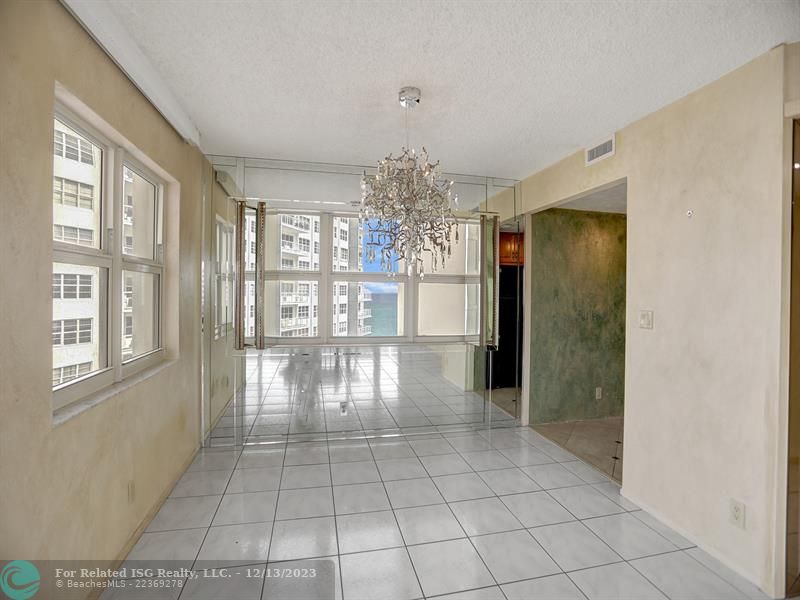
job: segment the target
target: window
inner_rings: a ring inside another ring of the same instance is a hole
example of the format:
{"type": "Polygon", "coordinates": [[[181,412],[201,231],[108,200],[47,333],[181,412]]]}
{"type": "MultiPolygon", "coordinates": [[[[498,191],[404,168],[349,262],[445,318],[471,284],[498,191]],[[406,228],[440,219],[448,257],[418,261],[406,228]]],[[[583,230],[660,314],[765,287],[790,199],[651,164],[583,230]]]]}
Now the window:
{"type": "Polygon", "coordinates": [[[53,346],[63,346],[90,343],[92,342],[92,318],[87,318],[83,319],[74,319],[54,320],[52,323],[52,340],[53,346]]]}
{"type": "Polygon", "coordinates": [[[310,239],[300,237],[298,241],[299,243],[299,250],[306,253],[310,252],[310,239]]]}
{"type": "Polygon", "coordinates": [[[314,304],[316,305],[313,305],[313,318],[317,318],[318,316],[318,305],[314,304]]]}
{"type": "Polygon", "coordinates": [[[342,315],[346,315],[347,313],[347,304],[345,303],[343,303],[339,305],[339,314],[342,315]]]}
{"type": "Polygon", "coordinates": [[[52,371],[52,385],[55,387],[61,384],[91,372],[92,366],[92,362],[82,362],[84,363],[73,364],[55,368],[52,371]]]}
{"type": "Polygon", "coordinates": [[[255,241],[251,241],[250,244],[250,252],[254,254],[255,254],[256,250],[256,243],[255,241]]]}
{"type": "Polygon", "coordinates": [[[54,240],[74,244],[86,246],[94,246],[94,231],[90,229],[56,224],[54,226],[54,240]]]}
{"type": "Polygon", "coordinates": [[[319,254],[320,250],[320,246],[318,241],[315,241],[314,244],[314,254],[317,255],[319,254]]]}
{"type": "Polygon", "coordinates": [[[110,143],[59,108],[53,122],[53,164],[52,379],[54,408],[58,408],[111,384],[148,365],[148,361],[126,367],[126,362],[161,348],[161,293],[163,273],[162,183],[122,148],[128,145],[120,138],[110,143]],[[111,331],[108,324],[118,318],[119,325],[111,331]],[[123,293],[110,294],[111,285],[123,293]]]}
{"type": "Polygon", "coordinates": [[[92,185],[59,177],[54,177],[53,190],[53,203],[93,210],[94,202],[94,186],[92,185]]]}
{"type": "Polygon", "coordinates": [[[345,322],[341,322],[339,323],[338,324],[338,328],[337,333],[340,334],[346,334],[347,332],[347,323],[345,322]]]}
{"type": "Polygon", "coordinates": [[[308,270],[310,269],[310,265],[309,261],[305,260],[299,260],[298,263],[298,269],[303,270],[308,270]]]}
{"type": "Polygon", "coordinates": [[[294,249],[295,243],[295,239],[293,235],[285,233],[281,233],[281,244],[282,248],[292,250],[290,249],[294,249]]]}
{"type": "Polygon", "coordinates": [[[320,231],[320,226],[318,218],[314,223],[314,233],[319,233],[320,231]]]}
{"type": "Polygon", "coordinates": [[[92,299],[92,275],[86,274],[54,273],[52,279],[52,299],[92,299]]]}
{"type": "Polygon", "coordinates": [[[340,253],[340,260],[345,261],[349,260],[349,252],[347,248],[341,248],[340,253]]]}
{"type": "Polygon", "coordinates": [[[281,261],[281,268],[284,269],[293,269],[294,267],[294,263],[292,259],[286,258],[282,258],[281,261]]]}
{"type": "Polygon", "coordinates": [[[281,318],[284,319],[292,318],[293,316],[293,308],[289,306],[285,306],[281,307],[281,318]]]}
{"type": "Polygon", "coordinates": [[[338,247],[333,247],[333,252],[332,250],[333,258],[334,260],[338,260],[338,247]]]}
{"type": "Polygon", "coordinates": [[[348,229],[346,228],[342,228],[339,232],[339,239],[342,241],[348,241],[348,229]]]}
{"type": "Polygon", "coordinates": [[[94,165],[94,146],[87,140],[77,135],[72,135],[63,130],[56,128],[54,132],[54,155],[60,157],[90,165],[94,165]]]}
{"type": "Polygon", "coordinates": [[[308,318],[309,314],[309,307],[307,306],[299,306],[298,309],[298,317],[301,318],[308,318]]]}
{"type": "Polygon", "coordinates": [[[347,285],[345,284],[340,284],[339,287],[339,295],[342,296],[346,296],[347,294],[347,285]]]}

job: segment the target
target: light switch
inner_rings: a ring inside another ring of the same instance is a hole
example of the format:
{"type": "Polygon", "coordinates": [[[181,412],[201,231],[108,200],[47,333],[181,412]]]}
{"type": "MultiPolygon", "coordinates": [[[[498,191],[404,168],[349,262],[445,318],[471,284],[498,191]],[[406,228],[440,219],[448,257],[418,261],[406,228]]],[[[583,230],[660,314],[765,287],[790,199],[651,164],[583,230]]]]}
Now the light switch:
{"type": "Polygon", "coordinates": [[[653,329],[654,314],[652,310],[641,310],[639,316],[639,327],[643,329],[653,329]]]}

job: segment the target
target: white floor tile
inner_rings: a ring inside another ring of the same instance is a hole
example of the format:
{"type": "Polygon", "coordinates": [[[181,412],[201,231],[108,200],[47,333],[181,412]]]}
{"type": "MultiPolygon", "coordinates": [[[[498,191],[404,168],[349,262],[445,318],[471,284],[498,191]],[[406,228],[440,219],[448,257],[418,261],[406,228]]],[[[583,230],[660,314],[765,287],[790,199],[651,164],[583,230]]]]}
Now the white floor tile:
{"type": "Polygon", "coordinates": [[[487,450],[489,451],[463,452],[462,455],[463,459],[476,471],[484,471],[510,468],[514,466],[506,457],[497,450],[487,450]]]}
{"type": "Polygon", "coordinates": [[[522,528],[523,526],[498,498],[486,498],[473,500],[450,503],[451,509],[468,536],[473,536],[513,530],[522,528]]]}
{"type": "Polygon", "coordinates": [[[408,548],[413,564],[426,596],[432,596],[494,585],[494,580],[469,540],[461,539],[414,546],[408,548]]]}
{"type": "Polygon", "coordinates": [[[566,575],[560,574],[502,585],[502,589],[508,600],[586,600],[585,596],[566,575]]]}
{"type": "Polygon", "coordinates": [[[181,477],[170,494],[173,498],[180,497],[210,495],[220,495],[224,493],[229,479],[231,475],[232,470],[207,470],[203,471],[188,471],[181,477]]]}
{"type": "Polygon", "coordinates": [[[337,516],[336,520],[338,534],[339,550],[342,554],[346,553],[361,552],[403,546],[403,539],[392,511],[383,511],[337,516]]]}
{"type": "MultiPolygon", "coordinates": [[[[265,577],[261,600],[342,600],[338,557],[321,558],[271,563],[268,566],[270,577],[265,577]]],[[[220,596],[217,600],[239,600],[226,596],[220,596]]]]}
{"type": "Polygon", "coordinates": [[[278,506],[275,520],[282,520],[313,517],[330,516],[334,515],[334,508],[332,490],[329,486],[319,488],[310,488],[281,490],[278,497],[278,506]]]}
{"type": "Polygon", "coordinates": [[[626,563],[617,563],[573,572],[569,574],[574,583],[581,589],[589,600],[668,600],[661,592],[639,573],[626,563]]]}
{"type": "Polygon", "coordinates": [[[337,550],[335,523],[333,516],[309,519],[301,519],[275,522],[272,534],[272,542],[269,555],[270,562],[336,555],[337,550]]]}
{"type": "Polygon", "coordinates": [[[427,473],[418,459],[415,457],[411,458],[403,458],[383,460],[378,460],[377,465],[381,478],[386,481],[426,477],[427,473]]]}
{"type": "Polygon", "coordinates": [[[569,571],[622,561],[622,559],[594,534],[580,522],[567,523],[540,527],[529,530],[539,543],[564,571],[569,571]]]}
{"type": "Polygon", "coordinates": [[[723,599],[727,600],[744,599],[744,595],[709,569],[682,551],[630,561],[632,566],[670,598],[684,600],[700,600],[723,599]]]}
{"type": "Polygon", "coordinates": [[[572,521],[576,518],[545,491],[501,496],[501,500],[520,522],[526,527],[534,527],[572,521]]]}
{"type": "Polygon", "coordinates": [[[284,467],[280,483],[281,489],[296,489],[329,486],[331,485],[330,467],[327,463],[323,465],[309,465],[284,467]]]}
{"type": "Polygon", "coordinates": [[[404,547],[357,554],[343,555],[340,559],[344,592],[344,600],[366,600],[370,599],[391,600],[411,600],[423,597],[407,552],[404,547]]]}
{"type": "Polygon", "coordinates": [[[384,510],[391,508],[383,483],[367,483],[351,485],[334,486],[333,491],[336,515],[384,510]]]}
{"type": "Polygon", "coordinates": [[[423,478],[395,481],[389,481],[385,482],[385,487],[392,505],[395,509],[427,505],[432,504],[443,503],[444,499],[431,479],[427,477],[423,478]]]}
{"type": "Polygon", "coordinates": [[[476,473],[467,473],[463,474],[442,476],[433,478],[435,484],[446,501],[450,502],[464,500],[474,499],[493,496],[495,494],[491,490],[476,473]]]}
{"type": "Polygon", "coordinates": [[[526,530],[522,530],[475,537],[472,542],[496,580],[501,584],[532,577],[539,577],[558,573],[562,571],[531,535],[526,530]]]}
{"type": "Polygon", "coordinates": [[[233,474],[227,488],[226,493],[254,492],[259,491],[271,491],[279,489],[281,476],[281,467],[255,467],[257,468],[236,469],[233,474]]]}
{"type": "Polygon", "coordinates": [[[380,481],[380,477],[374,461],[370,459],[366,461],[338,463],[331,465],[332,477],[334,485],[340,485],[375,482],[380,481]]]}
{"type": "Polygon", "coordinates": [[[420,459],[426,470],[430,476],[437,476],[471,472],[472,468],[457,454],[445,454],[439,455],[422,456],[420,459]]]}
{"type": "Polygon", "coordinates": [[[130,568],[151,568],[156,561],[175,561],[175,568],[190,568],[195,559],[206,534],[206,528],[175,531],[144,533],[137,542],[127,557],[124,566],[130,568]]]}
{"type": "Polygon", "coordinates": [[[623,508],[613,502],[590,485],[581,485],[572,487],[549,490],[549,494],[579,519],[583,519],[619,513],[624,512],[623,508]]]}
{"type": "Polygon", "coordinates": [[[189,578],[182,594],[183,598],[191,600],[218,600],[222,598],[227,598],[239,600],[260,600],[265,563],[249,568],[245,567],[240,569],[229,569],[225,577],[214,576],[209,572],[201,570],[195,572],[195,578],[189,578]],[[256,576],[257,572],[263,576],[256,576]]]}
{"type": "Polygon", "coordinates": [[[693,543],[674,531],[649,513],[643,510],[640,510],[629,513],[662,535],[679,548],[686,549],[694,547],[693,543]]]}
{"type": "Polygon", "coordinates": [[[223,497],[213,521],[213,526],[270,521],[275,520],[275,510],[278,494],[275,490],[266,492],[259,492],[227,494],[223,497]]]}
{"type": "Polygon", "coordinates": [[[538,491],[542,488],[537,484],[521,470],[518,468],[508,468],[506,469],[483,471],[478,473],[481,478],[497,495],[502,495],[538,491]]]}
{"type": "Polygon", "coordinates": [[[198,497],[174,498],[168,498],[147,528],[148,532],[209,527],[222,496],[196,496],[198,497]]]}
{"type": "Polygon", "coordinates": [[[619,514],[585,520],[582,522],[622,557],[627,560],[678,550],[675,546],[665,538],[628,513],[619,514]]]}
{"type": "Polygon", "coordinates": [[[272,523],[250,523],[246,524],[211,527],[208,532],[198,555],[196,565],[202,568],[213,566],[243,565],[261,562],[266,562],[270,543],[272,523]]]}
{"type": "Polygon", "coordinates": [[[394,510],[406,544],[410,545],[464,537],[465,533],[459,523],[445,504],[435,505],[394,510]]]}
{"type": "Polygon", "coordinates": [[[576,475],[569,471],[559,464],[547,464],[545,465],[529,466],[521,469],[544,489],[549,489],[580,485],[586,483],[576,475]]]}

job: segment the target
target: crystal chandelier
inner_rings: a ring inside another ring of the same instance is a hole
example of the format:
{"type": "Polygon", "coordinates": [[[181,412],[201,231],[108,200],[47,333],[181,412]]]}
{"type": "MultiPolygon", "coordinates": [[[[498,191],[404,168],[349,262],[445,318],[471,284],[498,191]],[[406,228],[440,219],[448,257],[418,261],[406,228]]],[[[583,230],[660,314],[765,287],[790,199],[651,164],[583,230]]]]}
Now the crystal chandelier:
{"type": "Polygon", "coordinates": [[[451,208],[451,201],[457,204],[457,199],[452,193],[453,181],[442,178],[439,163],[431,163],[424,147],[419,155],[408,145],[408,110],[419,102],[421,91],[417,88],[403,88],[400,92],[400,102],[406,111],[406,145],[399,156],[389,155],[380,161],[375,175],[364,174],[361,182],[362,194],[360,216],[364,224],[368,259],[374,262],[379,254],[382,268],[393,276],[392,263],[405,260],[409,277],[415,269],[420,278],[424,277],[424,256],[428,253],[432,272],[443,266],[452,251],[451,240],[458,241],[458,227],[451,208]]]}

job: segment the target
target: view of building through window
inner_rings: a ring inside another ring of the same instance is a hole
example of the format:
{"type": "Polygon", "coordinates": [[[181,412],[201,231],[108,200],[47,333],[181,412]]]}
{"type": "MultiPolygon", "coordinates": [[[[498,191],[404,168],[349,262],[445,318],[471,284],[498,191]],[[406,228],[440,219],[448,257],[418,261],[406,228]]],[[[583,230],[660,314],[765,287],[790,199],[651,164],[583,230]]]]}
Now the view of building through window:
{"type": "MultiPolygon", "coordinates": [[[[320,254],[320,215],[272,214],[266,217],[265,270],[273,275],[265,282],[265,334],[269,337],[320,337],[319,303],[321,266],[330,259],[331,332],[333,337],[395,337],[404,335],[405,283],[385,277],[386,271],[379,254],[370,261],[368,227],[356,217],[330,215],[330,253],[328,258],[320,254]],[[296,278],[290,278],[288,271],[297,273],[296,278]],[[347,274],[347,278],[337,277],[337,273],[347,274]],[[363,272],[364,278],[353,277],[363,272]]],[[[453,242],[452,254],[444,266],[438,265],[436,271],[426,262],[429,284],[419,284],[428,306],[427,317],[417,325],[421,335],[473,335],[477,333],[478,300],[477,281],[479,266],[478,225],[474,222],[459,223],[459,243],[453,242]],[[436,275],[449,277],[434,285],[436,275]],[[461,311],[449,310],[456,305],[462,307],[461,311]]],[[[245,268],[250,272],[245,285],[245,336],[255,336],[255,289],[254,280],[256,236],[255,210],[247,210],[244,231],[245,268]]],[[[388,268],[399,275],[405,275],[404,261],[392,261],[388,268]]]]}
{"type": "Polygon", "coordinates": [[[160,347],[160,299],[163,268],[162,210],[159,186],[137,163],[124,155],[120,170],[113,177],[122,179],[121,197],[115,196],[104,180],[105,149],[58,117],[54,119],[53,162],[53,232],[54,254],[52,281],[52,344],[53,350],[52,383],[55,387],[110,366],[113,356],[124,362],[142,356],[160,347]],[[106,235],[107,230],[117,232],[113,219],[115,205],[121,216],[119,235],[106,235]],[[111,315],[119,315],[121,329],[111,333],[107,326],[111,321],[111,315]],[[121,304],[109,290],[112,271],[114,275],[114,286],[121,290],[121,304]],[[117,271],[111,269],[113,256],[119,256],[121,268],[117,271]]]}
{"type": "MultiPolygon", "coordinates": [[[[53,352],[52,385],[56,386],[107,366],[106,357],[101,351],[102,322],[100,306],[108,269],[83,264],[76,253],[75,263],[53,262],[52,299],[53,304],[52,337],[53,352]]],[[[101,194],[103,150],[56,118],[54,124],[53,195],[53,239],[57,242],[90,248],[99,249],[101,242],[100,230],[102,201],[101,194]]]]}

